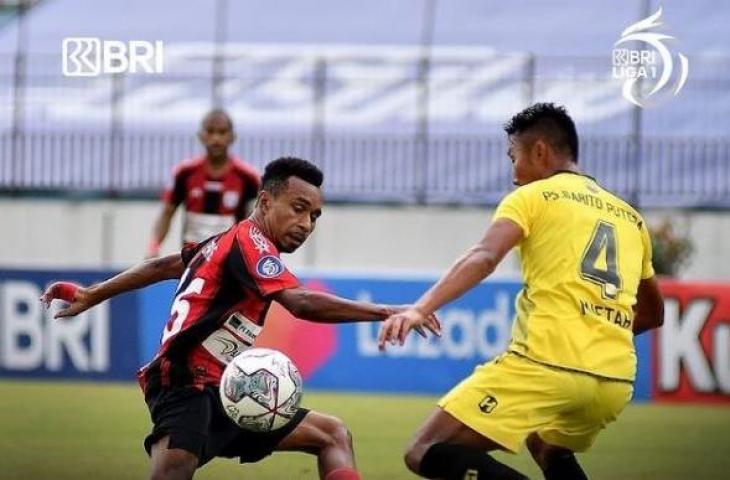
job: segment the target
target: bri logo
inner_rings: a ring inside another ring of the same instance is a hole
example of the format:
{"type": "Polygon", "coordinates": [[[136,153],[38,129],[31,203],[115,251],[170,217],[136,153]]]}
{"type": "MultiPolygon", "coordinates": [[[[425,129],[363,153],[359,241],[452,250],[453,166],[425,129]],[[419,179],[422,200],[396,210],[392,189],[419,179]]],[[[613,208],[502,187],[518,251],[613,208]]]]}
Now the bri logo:
{"type": "Polygon", "coordinates": [[[163,73],[163,62],[164,54],[162,41],[150,41],[134,40],[127,42],[115,40],[104,40],[94,37],[67,37],[62,40],[62,72],[65,77],[95,77],[101,74],[114,74],[143,72],[153,74],[163,73]]]}

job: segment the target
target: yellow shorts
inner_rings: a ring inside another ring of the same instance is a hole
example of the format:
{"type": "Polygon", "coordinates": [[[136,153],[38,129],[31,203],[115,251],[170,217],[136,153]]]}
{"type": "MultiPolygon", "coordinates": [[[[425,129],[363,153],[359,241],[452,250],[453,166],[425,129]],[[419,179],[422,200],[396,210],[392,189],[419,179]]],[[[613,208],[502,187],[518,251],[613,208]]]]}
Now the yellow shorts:
{"type": "Polygon", "coordinates": [[[535,432],[548,444],[564,447],[577,452],[587,450],[593,443],[600,430],[615,419],[631,399],[633,387],[630,383],[606,380],[589,375],[545,366],[515,354],[508,352],[483,365],[478,366],[472,374],[455,387],[438,402],[439,406],[464,424],[512,452],[517,453],[528,435],[535,432]]]}

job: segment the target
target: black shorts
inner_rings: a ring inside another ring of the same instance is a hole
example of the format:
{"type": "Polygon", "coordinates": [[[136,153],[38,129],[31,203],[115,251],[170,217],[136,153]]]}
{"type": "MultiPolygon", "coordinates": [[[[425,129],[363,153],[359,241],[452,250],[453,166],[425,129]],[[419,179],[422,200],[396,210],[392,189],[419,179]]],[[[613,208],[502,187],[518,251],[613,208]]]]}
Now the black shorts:
{"type": "Polygon", "coordinates": [[[201,390],[192,386],[188,387],[161,388],[148,391],[145,397],[153,424],[152,432],[145,439],[144,446],[149,456],[152,446],[160,439],[169,434],[168,448],[180,448],[195,454],[199,460],[200,467],[215,457],[240,458],[241,462],[256,462],[271,454],[276,447],[288,434],[292,432],[308,413],[308,409],[300,408],[290,423],[280,429],[267,433],[258,433],[245,430],[236,425],[226,414],[221,403],[217,387],[207,386],[201,390]]]}

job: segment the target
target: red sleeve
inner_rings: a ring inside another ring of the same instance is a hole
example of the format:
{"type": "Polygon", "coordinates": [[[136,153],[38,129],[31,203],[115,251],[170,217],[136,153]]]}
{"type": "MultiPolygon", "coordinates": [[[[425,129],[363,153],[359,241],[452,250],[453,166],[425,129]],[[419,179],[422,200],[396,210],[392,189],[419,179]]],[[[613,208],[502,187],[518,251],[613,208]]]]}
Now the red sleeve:
{"type": "Polygon", "coordinates": [[[181,257],[184,265],[187,267],[192,260],[198,252],[202,250],[211,240],[215,239],[221,235],[216,235],[198,243],[186,243],[183,247],[181,251],[181,257]]]}
{"type": "Polygon", "coordinates": [[[175,205],[176,206],[180,205],[185,200],[186,190],[186,182],[189,175],[189,169],[184,168],[182,165],[177,167],[173,171],[172,182],[167,185],[163,193],[162,198],[163,202],[175,205]]]}
{"type": "Polygon", "coordinates": [[[250,224],[238,230],[236,241],[241,251],[246,269],[258,290],[263,297],[271,295],[282,290],[298,287],[300,283],[296,276],[289,271],[280,258],[278,250],[272,244],[260,231],[255,225],[250,224]]]}

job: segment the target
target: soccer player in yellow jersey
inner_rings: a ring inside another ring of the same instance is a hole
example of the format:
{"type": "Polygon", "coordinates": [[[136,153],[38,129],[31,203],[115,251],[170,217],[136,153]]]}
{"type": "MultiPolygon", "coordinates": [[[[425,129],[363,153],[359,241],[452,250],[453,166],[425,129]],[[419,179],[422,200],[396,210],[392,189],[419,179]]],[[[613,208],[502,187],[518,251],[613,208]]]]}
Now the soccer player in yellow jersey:
{"type": "Polygon", "coordinates": [[[409,469],[425,478],[482,480],[491,479],[525,479],[523,475],[489,456],[487,452],[498,448],[516,453],[524,441],[548,480],[587,479],[573,454],[590,448],[600,430],[615,419],[631,399],[636,368],[633,335],[663,324],[663,301],[652,269],[650,240],[644,220],[635,209],[578,169],[578,141],[575,125],[563,107],[541,102],[518,113],[505,126],[517,188],[502,200],[483,239],[463,255],[442,278],[409,309],[388,318],[380,330],[380,346],[403,341],[411,329],[420,329],[438,308],[465,293],[489,275],[512,247],[519,247],[524,285],[516,301],[516,315],[509,351],[481,366],[443,397],[407,449],[404,460],[409,469]]]}

